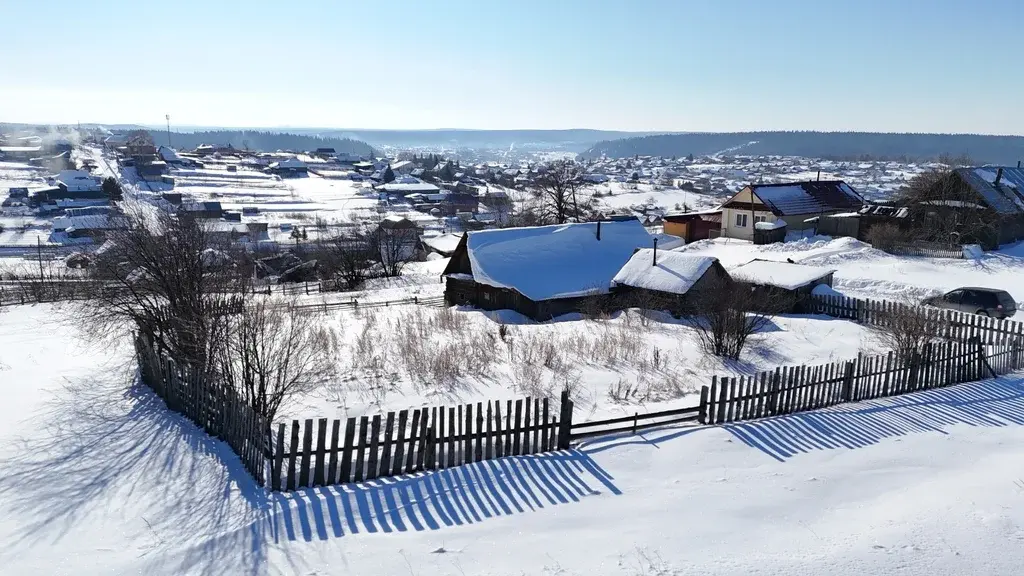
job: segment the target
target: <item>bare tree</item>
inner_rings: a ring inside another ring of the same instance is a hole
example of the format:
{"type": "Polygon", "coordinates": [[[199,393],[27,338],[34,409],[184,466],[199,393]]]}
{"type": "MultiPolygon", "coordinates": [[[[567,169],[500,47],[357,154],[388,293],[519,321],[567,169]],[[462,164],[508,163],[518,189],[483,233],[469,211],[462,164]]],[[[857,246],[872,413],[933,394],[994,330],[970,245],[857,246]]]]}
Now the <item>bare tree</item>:
{"type": "Polygon", "coordinates": [[[322,244],[319,256],[321,264],[321,272],[328,279],[337,280],[346,290],[354,290],[361,286],[365,280],[372,276],[374,262],[378,259],[372,248],[371,243],[365,234],[358,233],[351,233],[337,236],[322,244]]]}
{"type": "Polygon", "coordinates": [[[418,231],[413,228],[406,228],[378,226],[368,237],[371,252],[380,266],[384,276],[391,277],[400,276],[402,269],[406,263],[412,260],[415,254],[418,237],[418,231]]]}
{"type": "Polygon", "coordinates": [[[965,242],[981,242],[998,235],[999,219],[983,204],[983,200],[964,182],[949,169],[937,169],[918,174],[898,193],[898,200],[907,205],[910,210],[909,218],[913,225],[905,236],[910,241],[922,241],[958,244],[965,242]]]}
{"type": "Polygon", "coordinates": [[[902,362],[911,362],[917,354],[921,353],[927,344],[936,338],[936,335],[941,333],[939,321],[935,318],[929,316],[927,309],[916,306],[897,304],[878,313],[875,321],[871,326],[872,331],[883,346],[893,351],[897,358],[902,362]]]}
{"type": "Polygon", "coordinates": [[[247,290],[247,276],[237,272],[228,253],[229,247],[219,245],[205,227],[195,219],[150,209],[145,205],[127,204],[124,214],[114,217],[116,227],[108,232],[108,240],[95,256],[93,266],[87,269],[89,278],[102,285],[97,299],[82,303],[74,315],[88,334],[98,337],[112,336],[134,330],[141,330],[157,345],[177,360],[205,370],[220,334],[218,318],[238,305],[238,293],[247,290]]]}
{"type": "Polygon", "coordinates": [[[710,286],[697,295],[694,302],[695,318],[693,324],[700,346],[706,353],[730,359],[738,359],[744,347],[754,336],[772,324],[771,316],[784,310],[785,305],[783,297],[747,285],[718,279],[710,286]]]}
{"type": "Polygon", "coordinates": [[[240,312],[226,317],[224,345],[218,348],[215,360],[217,375],[259,414],[272,421],[281,405],[288,398],[322,384],[335,375],[339,346],[337,334],[330,327],[311,320],[294,302],[283,302],[261,297],[243,306],[240,312]]]}
{"type": "Polygon", "coordinates": [[[589,203],[589,198],[584,194],[591,184],[586,180],[583,167],[571,160],[561,160],[549,164],[546,170],[535,178],[530,187],[535,196],[543,200],[543,207],[546,214],[554,223],[561,224],[573,220],[579,221],[581,216],[580,201],[582,200],[585,208],[589,203]]]}

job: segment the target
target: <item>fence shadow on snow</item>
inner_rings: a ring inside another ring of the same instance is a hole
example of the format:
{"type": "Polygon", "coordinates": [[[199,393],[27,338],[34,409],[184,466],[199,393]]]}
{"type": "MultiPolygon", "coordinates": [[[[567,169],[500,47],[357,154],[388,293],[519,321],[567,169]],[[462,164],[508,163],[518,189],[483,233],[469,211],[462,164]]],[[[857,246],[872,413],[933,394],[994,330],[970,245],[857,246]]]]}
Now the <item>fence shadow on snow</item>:
{"type": "Polygon", "coordinates": [[[585,453],[573,450],[525,456],[513,456],[396,478],[384,478],[357,484],[334,485],[273,494],[273,531],[275,540],[324,540],[362,533],[382,533],[437,530],[446,527],[479,523],[491,518],[525,513],[579,501],[587,497],[606,493],[620,494],[611,477],[585,453]]]}
{"type": "Polygon", "coordinates": [[[991,427],[1024,425],[1024,378],[1017,376],[1003,377],[946,388],[923,391],[913,394],[839,405],[811,412],[799,413],[748,422],[725,424],[724,428],[744,443],[780,461],[811,451],[845,448],[852,449],[870,446],[886,439],[922,432],[943,432],[946,427],[956,424],[991,427]]]}

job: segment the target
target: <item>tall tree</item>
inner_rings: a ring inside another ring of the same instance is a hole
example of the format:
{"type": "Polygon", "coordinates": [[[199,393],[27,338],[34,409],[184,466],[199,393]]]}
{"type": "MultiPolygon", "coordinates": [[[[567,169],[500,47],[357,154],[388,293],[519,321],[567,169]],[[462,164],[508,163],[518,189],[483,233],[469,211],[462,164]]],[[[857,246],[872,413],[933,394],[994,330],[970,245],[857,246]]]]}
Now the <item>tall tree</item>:
{"type": "Polygon", "coordinates": [[[571,160],[561,160],[549,164],[544,172],[538,175],[529,186],[534,195],[542,199],[544,206],[545,218],[559,224],[572,220],[580,221],[583,215],[580,209],[580,200],[586,207],[589,197],[585,194],[591,184],[585,179],[585,174],[582,166],[571,160]]]}

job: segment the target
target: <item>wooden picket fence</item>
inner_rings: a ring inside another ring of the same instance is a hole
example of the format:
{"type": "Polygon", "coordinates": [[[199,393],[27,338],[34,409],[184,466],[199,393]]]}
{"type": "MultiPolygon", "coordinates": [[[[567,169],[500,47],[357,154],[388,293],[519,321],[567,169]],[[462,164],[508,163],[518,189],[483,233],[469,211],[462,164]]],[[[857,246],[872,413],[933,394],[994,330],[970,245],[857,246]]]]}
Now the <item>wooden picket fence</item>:
{"type": "Polygon", "coordinates": [[[1004,374],[1024,368],[1024,339],[1014,338],[995,344],[986,344],[976,337],[969,341],[948,341],[926,345],[922,352],[905,359],[898,358],[891,352],[883,356],[859,356],[857,360],[812,366],[784,367],[747,377],[714,377],[710,386],[702,386],[699,422],[706,424],[718,424],[760,418],[822,408],[842,403],[874,399],[980,380],[1004,374]]]}
{"type": "Polygon", "coordinates": [[[142,382],[162,398],[169,409],[182,414],[209,434],[226,442],[240,459],[244,467],[260,485],[264,485],[265,479],[268,423],[230,389],[217,379],[209,379],[188,367],[180,364],[154,349],[153,345],[138,334],[135,339],[136,353],[142,382]]]}
{"type": "Polygon", "coordinates": [[[965,341],[974,338],[980,338],[986,343],[995,343],[1005,338],[1024,338],[1024,323],[1010,320],[998,320],[990,317],[927,306],[915,306],[883,300],[860,299],[838,295],[811,295],[808,301],[812,312],[839,318],[851,319],[866,325],[884,327],[902,315],[910,313],[921,315],[928,324],[928,331],[938,338],[965,341]]]}
{"type": "Polygon", "coordinates": [[[964,259],[963,246],[928,243],[918,243],[916,244],[897,244],[886,251],[896,255],[907,256],[958,259],[964,259]]]}
{"type": "Polygon", "coordinates": [[[271,459],[270,484],[272,490],[285,490],[347,483],[451,467],[503,457],[547,452],[569,448],[572,404],[564,392],[559,414],[555,416],[547,398],[508,400],[502,405],[501,401],[461,405],[456,407],[430,407],[341,420],[315,419],[293,420],[290,427],[283,423],[278,425],[271,459]]]}

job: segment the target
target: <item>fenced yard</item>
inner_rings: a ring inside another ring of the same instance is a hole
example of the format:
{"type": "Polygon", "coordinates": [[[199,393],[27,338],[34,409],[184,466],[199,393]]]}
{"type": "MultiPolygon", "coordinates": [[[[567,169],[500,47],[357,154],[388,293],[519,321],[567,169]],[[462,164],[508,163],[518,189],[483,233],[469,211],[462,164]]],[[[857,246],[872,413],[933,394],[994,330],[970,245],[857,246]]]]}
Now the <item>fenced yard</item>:
{"type": "Polygon", "coordinates": [[[701,388],[698,406],[574,423],[574,403],[565,390],[558,402],[536,397],[450,406],[431,406],[344,419],[310,418],[271,425],[222,384],[212,383],[158,353],[143,339],[135,339],[142,381],[164,399],[169,409],[183,414],[213,436],[224,440],[239,456],[246,470],[262,485],[274,491],[343,484],[449,468],[491,459],[559,451],[587,438],[611,434],[635,434],[645,429],[670,425],[721,424],[787,414],[976,381],[1024,369],[1024,325],[949,311],[839,297],[812,297],[814,311],[883,328],[893,317],[910,312],[924,316],[932,341],[906,357],[895,352],[809,366],[780,367],[750,376],[714,377],[709,385],[701,388]]]}

